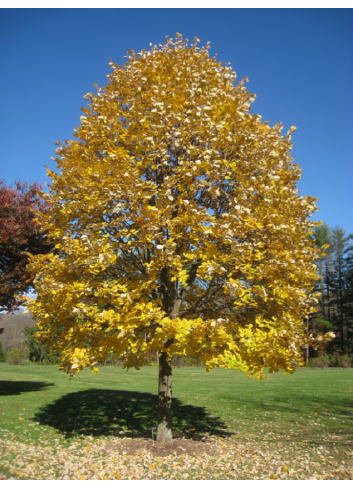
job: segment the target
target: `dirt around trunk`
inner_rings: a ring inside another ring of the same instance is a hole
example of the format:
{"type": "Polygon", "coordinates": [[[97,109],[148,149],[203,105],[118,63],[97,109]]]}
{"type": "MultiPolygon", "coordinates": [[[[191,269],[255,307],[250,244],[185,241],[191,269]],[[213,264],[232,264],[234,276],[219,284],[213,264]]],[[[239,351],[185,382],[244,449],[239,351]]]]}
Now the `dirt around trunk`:
{"type": "Polygon", "coordinates": [[[118,455],[133,456],[143,452],[147,452],[157,457],[166,457],[172,455],[176,456],[185,455],[197,457],[203,454],[211,455],[215,456],[219,448],[219,444],[214,440],[207,439],[205,438],[200,441],[189,439],[185,439],[181,438],[172,440],[171,442],[159,443],[151,439],[143,438],[135,438],[131,439],[125,439],[115,442],[108,447],[108,451],[116,451],[118,455]]]}

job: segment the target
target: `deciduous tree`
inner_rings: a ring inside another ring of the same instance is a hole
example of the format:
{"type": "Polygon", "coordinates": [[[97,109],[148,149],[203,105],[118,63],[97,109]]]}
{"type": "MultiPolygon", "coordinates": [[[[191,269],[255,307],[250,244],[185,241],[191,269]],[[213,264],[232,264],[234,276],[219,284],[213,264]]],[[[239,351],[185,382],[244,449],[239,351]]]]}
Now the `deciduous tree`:
{"type": "Polygon", "coordinates": [[[37,331],[37,327],[35,326],[25,326],[24,330],[24,334],[26,338],[26,343],[28,351],[29,360],[39,362],[40,366],[40,371],[43,360],[47,364],[55,364],[59,362],[59,356],[57,352],[53,352],[49,350],[45,345],[37,341],[35,335],[37,331]]]}
{"type": "Polygon", "coordinates": [[[314,261],[321,253],[308,238],[315,224],[308,219],[316,209],[315,198],[298,196],[296,185],[301,173],[290,154],[292,128],[283,137],[281,123],[271,127],[249,109],[256,98],[245,89],[244,80],[235,85],[236,76],[231,67],[209,57],[209,45],[199,49],[196,41],[190,46],[178,34],[176,40],[167,39],[165,44],[137,54],[130,50],[125,68],[113,63],[107,86],[87,95],[89,103],[76,130],[77,141],[67,141],[57,151],[57,163],[61,173],[48,172],[53,181],[47,200],[50,204],[50,214],[40,216],[42,228],[55,242],[56,254],[32,257],[30,269],[36,276],[37,299],[28,305],[39,322],[40,340],[62,351],[62,369],[73,375],[85,367],[95,368],[110,352],[125,356],[124,367],[141,367],[148,352],[159,351],[159,382],[158,441],[171,441],[172,355],[189,354],[204,362],[207,370],[217,367],[235,367],[261,379],[264,366],[291,374],[302,359],[301,349],[308,341],[303,320],[313,309],[316,299],[308,294],[317,275],[314,261]]]}
{"type": "Polygon", "coordinates": [[[29,252],[33,255],[46,253],[51,250],[51,246],[47,240],[45,234],[40,232],[38,223],[34,219],[34,211],[39,210],[47,213],[48,204],[37,195],[41,187],[35,183],[29,186],[26,182],[15,181],[15,188],[8,186],[1,179],[0,184],[0,311],[10,312],[19,307],[20,303],[16,298],[16,294],[28,291],[33,284],[34,273],[26,269],[29,257],[24,253],[29,252]]]}

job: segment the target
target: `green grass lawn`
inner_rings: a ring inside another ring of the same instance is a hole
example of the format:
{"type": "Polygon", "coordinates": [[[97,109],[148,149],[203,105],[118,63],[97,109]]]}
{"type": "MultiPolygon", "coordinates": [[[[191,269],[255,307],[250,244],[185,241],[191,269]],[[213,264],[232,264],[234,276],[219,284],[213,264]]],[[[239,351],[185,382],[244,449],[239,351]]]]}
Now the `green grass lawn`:
{"type": "MultiPolygon", "coordinates": [[[[236,440],[240,444],[252,442],[255,447],[265,446],[270,450],[279,450],[290,457],[301,447],[310,451],[312,464],[323,460],[336,465],[350,464],[352,451],[353,405],[353,369],[301,369],[293,375],[271,374],[270,379],[259,382],[231,370],[214,370],[208,373],[200,368],[174,368],[173,373],[173,429],[176,436],[191,438],[206,434],[210,437],[236,440]]],[[[102,440],[129,437],[151,436],[151,427],[157,425],[157,381],[158,371],[156,367],[145,367],[138,371],[133,369],[127,372],[117,367],[103,367],[98,374],[92,374],[90,370],[84,370],[79,377],[71,380],[55,366],[28,366],[0,365],[0,438],[32,446],[49,446],[59,450],[69,446],[84,446],[87,439],[102,440]]],[[[15,472],[2,461],[10,462],[17,456],[4,451],[0,463],[0,470],[9,477],[15,472]]]]}

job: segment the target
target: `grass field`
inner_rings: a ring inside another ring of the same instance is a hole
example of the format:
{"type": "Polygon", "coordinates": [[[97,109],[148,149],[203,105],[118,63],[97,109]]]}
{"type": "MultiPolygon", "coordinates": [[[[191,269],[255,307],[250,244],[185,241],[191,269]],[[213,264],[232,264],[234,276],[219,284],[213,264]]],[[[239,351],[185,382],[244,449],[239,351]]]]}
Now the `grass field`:
{"type": "Polygon", "coordinates": [[[85,369],[79,377],[71,380],[54,366],[20,366],[0,365],[0,471],[4,477],[21,479],[82,478],[188,478],[221,479],[274,478],[301,479],[305,478],[342,479],[352,478],[353,418],[353,369],[301,369],[291,376],[278,373],[270,375],[270,381],[257,382],[231,370],[214,370],[208,373],[199,368],[175,368],[173,372],[173,427],[175,436],[196,439],[202,435],[218,443],[214,459],[197,460],[186,456],[180,461],[156,460],[140,464],[141,457],[116,458],[114,453],[101,455],[113,440],[140,437],[151,437],[151,427],[157,423],[157,367],[145,367],[139,371],[131,370],[127,372],[115,367],[103,367],[97,375],[85,369]]]}

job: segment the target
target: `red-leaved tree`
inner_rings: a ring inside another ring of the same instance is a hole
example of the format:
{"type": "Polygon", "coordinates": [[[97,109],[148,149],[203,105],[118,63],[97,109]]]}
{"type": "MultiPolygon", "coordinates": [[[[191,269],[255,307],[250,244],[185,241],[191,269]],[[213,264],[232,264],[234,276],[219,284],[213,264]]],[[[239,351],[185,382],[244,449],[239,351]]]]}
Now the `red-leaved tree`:
{"type": "Polygon", "coordinates": [[[34,219],[34,210],[37,209],[44,213],[48,212],[48,204],[39,196],[38,192],[42,187],[36,183],[29,185],[25,182],[15,181],[15,188],[6,185],[4,181],[0,179],[0,312],[10,312],[18,308],[22,304],[16,297],[17,293],[28,291],[33,285],[34,274],[26,269],[28,261],[28,255],[24,252],[28,252],[34,255],[45,254],[51,251],[52,245],[47,239],[45,234],[40,232],[38,223],[34,219]]]}

